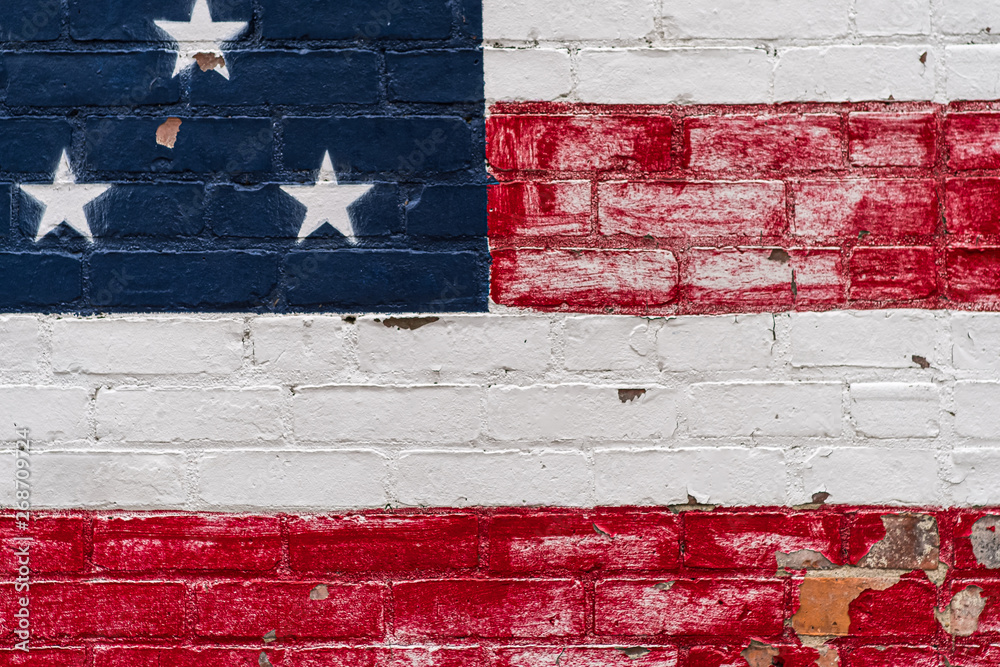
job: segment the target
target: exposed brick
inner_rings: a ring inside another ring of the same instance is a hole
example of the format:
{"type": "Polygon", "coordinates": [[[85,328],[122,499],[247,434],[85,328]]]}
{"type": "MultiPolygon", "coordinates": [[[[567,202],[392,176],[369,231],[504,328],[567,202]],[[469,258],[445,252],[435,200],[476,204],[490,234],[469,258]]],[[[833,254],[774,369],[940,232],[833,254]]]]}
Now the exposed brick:
{"type": "Polygon", "coordinates": [[[685,142],[684,166],[699,171],[745,170],[776,173],[841,167],[843,163],[840,117],[832,114],[786,115],[752,116],[700,116],[687,119],[684,124],[685,142]]]}
{"type": "Polygon", "coordinates": [[[819,238],[857,238],[870,235],[874,238],[935,234],[938,222],[938,203],[935,181],[927,179],[843,179],[799,182],[795,185],[795,213],[794,228],[797,235],[819,238]]]}
{"type": "Polygon", "coordinates": [[[995,304],[1000,296],[1000,247],[952,247],[947,252],[948,282],[947,294],[949,298],[955,301],[964,303],[995,304]]]}
{"type": "Polygon", "coordinates": [[[615,667],[676,667],[678,663],[678,650],[674,647],[640,646],[633,647],[621,646],[616,648],[604,647],[529,647],[505,648],[497,651],[496,667],[541,667],[553,665],[558,661],[559,667],[615,667]]]}
{"type": "MultiPolygon", "coordinates": [[[[971,638],[983,641],[989,638],[993,644],[1000,638],[1000,581],[990,578],[963,579],[954,580],[949,587],[945,588],[946,595],[944,607],[948,604],[955,595],[969,587],[979,588],[978,594],[985,604],[978,617],[972,616],[962,620],[968,622],[974,619],[978,622],[973,626],[977,629],[971,638]]],[[[972,610],[960,609],[959,614],[967,613],[972,610]]]]}
{"type": "Polygon", "coordinates": [[[970,510],[961,512],[955,517],[953,551],[954,567],[961,570],[972,570],[986,572],[992,569],[1000,573],[1000,513],[970,510]]]}
{"type": "Polygon", "coordinates": [[[1000,167],[1000,142],[997,138],[1000,134],[1000,113],[950,113],[946,120],[946,143],[949,154],[949,166],[958,170],[993,169],[1000,167]]]}
{"type": "Polygon", "coordinates": [[[851,299],[878,301],[908,300],[929,298],[938,294],[936,251],[929,247],[865,247],[856,249],[852,254],[849,262],[850,278],[849,295],[851,299]]]}
{"type": "Polygon", "coordinates": [[[946,218],[948,233],[956,235],[973,236],[1000,234],[1000,178],[951,178],[946,181],[946,218]]]}
{"type": "Polygon", "coordinates": [[[25,546],[15,538],[30,537],[30,566],[33,577],[41,574],[82,572],[85,567],[85,518],[78,516],[48,516],[34,512],[26,530],[19,530],[12,513],[0,517],[0,580],[10,580],[15,577],[19,566],[18,559],[13,550],[25,546]]]}
{"type": "Polygon", "coordinates": [[[535,236],[554,235],[584,235],[590,232],[591,204],[591,184],[587,181],[564,181],[560,182],[513,182],[491,185],[489,189],[489,233],[491,237],[500,238],[519,235],[535,236]]]}
{"type": "Polygon", "coordinates": [[[849,146],[851,162],[856,165],[877,167],[886,166],[932,167],[935,159],[937,132],[935,113],[898,113],[860,112],[850,114],[848,122],[849,146]]]}
{"type": "Polygon", "coordinates": [[[851,518],[849,523],[850,535],[847,545],[848,551],[848,562],[865,568],[905,570],[933,570],[938,568],[940,543],[939,529],[935,519],[931,515],[900,512],[862,512],[851,518]]]}

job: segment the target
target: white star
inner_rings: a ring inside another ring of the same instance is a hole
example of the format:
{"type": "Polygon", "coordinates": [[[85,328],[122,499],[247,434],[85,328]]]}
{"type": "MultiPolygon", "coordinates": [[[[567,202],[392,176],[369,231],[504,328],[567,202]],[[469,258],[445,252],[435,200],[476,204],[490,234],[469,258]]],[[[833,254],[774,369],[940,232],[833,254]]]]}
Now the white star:
{"type": "Polygon", "coordinates": [[[102,195],[112,185],[100,184],[77,184],[67,153],[64,149],[52,184],[34,184],[20,185],[20,188],[42,205],[44,212],[36,234],[36,243],[64,222],[83,236],[89,241],[93,242],[93,236],[89,226],[84,208],[88,203],[102,195]]]}
{"type": "Polygon", "coordinates": [[[191,19],[186,22],[159,20],[153,22],[178,43],[177,56],[173,76],[177,76],[183,70],[193,64],[198,64],[203,71],[215,70],[228,79],[229,73],[221,48],[222,43],[236,38],[248,27],[248,22],[237,22],[213,21],[206,0],[196,0],[191,19]]]}
{"type": "Polygon", "coordinates": [[[298,235],[299,242],[311,235],[325,223],[329,224],[346,237],[352,244],[355,240],[353,228],[347,208],[374,187],[369,184],[339,185],[330,154],[327,150],[322,164],[317,181],[314,185],[281,186],[282,190],[306,206],[307,210],[306,215],[298,235]]]}

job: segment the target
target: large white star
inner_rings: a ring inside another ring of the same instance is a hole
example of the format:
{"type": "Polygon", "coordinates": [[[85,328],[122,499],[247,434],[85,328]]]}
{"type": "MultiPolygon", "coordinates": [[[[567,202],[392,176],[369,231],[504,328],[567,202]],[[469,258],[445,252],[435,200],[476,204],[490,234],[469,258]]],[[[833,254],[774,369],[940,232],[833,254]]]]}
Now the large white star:
{"type": "Polygon", "coordinates": [[[347,208],[374,187],[369,184],[355,184],[339,185],[330,154],[327,150],[315,185],[280,186],[282,190],[296,199],[308,209],[298,235],[299,242],[311,235],[325,223],[329,224],[346,237],[352,244],[355,240],[353,227],[347,208]]]}
{"type": "Polygon", "coordinates": [[[236,38],[248,27],[248,22],[239,22],[213,21],[206,0],[196,0],[191,19],[187,22],[156,20],[155,24],[178,43],[177,56],[173,76],[177,76],[182,71],[193,64],[198,64],[203,71],[215,70],[228,79],[229,73],[221,48],[222,43],[236,38]]]}
{"type": "Polygon", "coordinates": [[[20,188],[44,206],[44,212],[36,234],[36,243],[64,222],[83,236],[89,241],[93,242],[93,236],[89,226],[84,208],[88,203],[102,195],[112,185],[102,184],[77,184],[67,153],[64,149],[52,184],[21,184],[20,188]]]}

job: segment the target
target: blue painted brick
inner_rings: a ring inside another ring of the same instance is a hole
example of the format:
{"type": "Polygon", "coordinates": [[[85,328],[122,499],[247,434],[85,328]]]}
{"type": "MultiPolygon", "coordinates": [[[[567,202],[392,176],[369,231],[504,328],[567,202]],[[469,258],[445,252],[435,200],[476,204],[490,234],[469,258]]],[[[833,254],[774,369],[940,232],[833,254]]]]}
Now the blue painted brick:
{"type": "Polygon", "coordinates": [[[457,19],[459,34],[477,43],[482,41],[483,37],[483,0],[458,0],[457,5],[457,19]]]}
{"type": "Polygon", "coordinates": [[[485,185],[470,185],[466,186],[426,186],[419,195],[409,202],[406,212],[406,229],[408,234],[416,236],[437,237],[485,237],[487,230],[487,189],[485,185]]]}
{"type": "Polygon", "coordinates": [[[170,104],[180,100],[179,79],[172,77],[174,54],[164,51],[116,53],[28,53],[6,54],[4,58],[7,72],[7,105],[14,106],[51,107],[56,106],[132,106],[150,104],[170,104]]]}
{"type": "Polygon", "coordinates": [[[95,252],[90,261],[90,286],[93,305],[98,308],[119,308],[139,310],[184,310],[194,308],[228,310],[259,307],[274,289],[277,281],[278,257],[270,253],[230,251],[210,252],[95,252]]]}
{"type": "Polygon", "coordinates": [[[339,103],[372,104],[378,100],[380,75],[378,57],[372,52],[351,50],[334,52],[313,51],[301,53],[273,51],[249,51],[227,52],[225,58],[232,78],[228,83],[216,72],[194,71],[191,86],[191,99],[194,104],[213,105],[236,105],[271,104],[291,106],[321,106],[339,103]]]}
{"type": "Polygon", "coordinates": [[[285,165],[292,170],[316,170],[321,163],[324,152],[329,149],[335,164],[348,165],[352,171],[365,173],[393,172],[403,178],[415,177],[427,172],[449,172],[468,168],[474,159],[471,126],[464,121],[452,118],[405,118],[362,117],[321,119],[291,118],[284,121],[285,165]]]}
{"type": "Polygon", "coordinates": [[[0,253],[0,307],[11,311],[35,306],[44,310],[65,310],[82,295],[81,262],[78,258],[60,254],[33,252],[0,253]]]}
{"type": "Polygon", "coordinates": [[[443,50],[397,53],[389,53],[386,57],[389,99],[395,101],[441,103],[474,102],[484,100],[484,80],[481,51],[473,49],[463,50],[443,50]]]}
{"type": "MultiPolygon", "coordinates": [[[[70,34],[73,39],[83,41],[169,41],[168,37],[154,25],[153,20],[188,21],[191,15],[196,0],[69,0],[69,18],[70,34]]],[[[250,21],[252,15],[251,0],[209,0],[209,5],[214,21],[250,21]]]]}
{"type": "Polygon", "coordinates": [[[11,231],[12,197],[12,186],[7,184],[0,184],[0,238],[9,238],[11,231]]]}
{"type": "Polygon", "coordinates": [[[44,41],[57,39],[60,35],[63,18],[62,0],[3,0],[0,4],[0,41],[44,41]]]}
{"type": "Polygon", "coordinates": [[[347,311],[415,311],[482,310],[486,303],[486,290],[484,253],[466,252],[434,253],[399,250],[341,250],[291,253],[284,261],[284,272],[289,286],[287,295],[290,306],[347,311]]]}
{"type": "Polygon", "coordinates": [[[63,150],[70,147],[72,130],[71,125],[64,120],[54,119],[0,119],[0,171],[10,172],[54,174],[63,150]]]}
{"type": "Polygon", "coordinates": [[[189,237],[201,233],[204,228],[205,208],[205,188],[201,185],[159,184],[129,184],[114,186],[90,205],[89,222],[93,234],[99,238],[130,238],[135,237],[168,239],[189,237]]]}
{"type": "Polygon", "coordinates": [[[99,171],[125,172],[192,173],[202,174],[227,173],[270,172],[272,163],[273,139],[270,120],[265,119],[237,118],[183,119],[173,149],[158,145],[155,140],[157,129],[167,118],[115,118],[88,120],[86,126],[87,167],[99,171]]]}
{"type": "Polygon", "coordinates": [[[263,0],[262,32],[265,39],[439,39],[450,36],[452,24],[452,11],[448,0],[348,0],[263,0]]]}

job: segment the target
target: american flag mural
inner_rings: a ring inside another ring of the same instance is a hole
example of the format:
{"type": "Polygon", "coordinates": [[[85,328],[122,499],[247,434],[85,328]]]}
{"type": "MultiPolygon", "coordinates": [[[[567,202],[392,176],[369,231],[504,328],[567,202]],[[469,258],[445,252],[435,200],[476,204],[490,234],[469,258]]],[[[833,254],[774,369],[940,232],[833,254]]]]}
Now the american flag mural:
{"type": "Polygon", "coordinates": [[[1000,9],[982,0],[570,0],[5,0],[0,6],[0,417],[0,665],[27,667],[988,667],[1000,664],[1000,49],[1000,9]]]}

